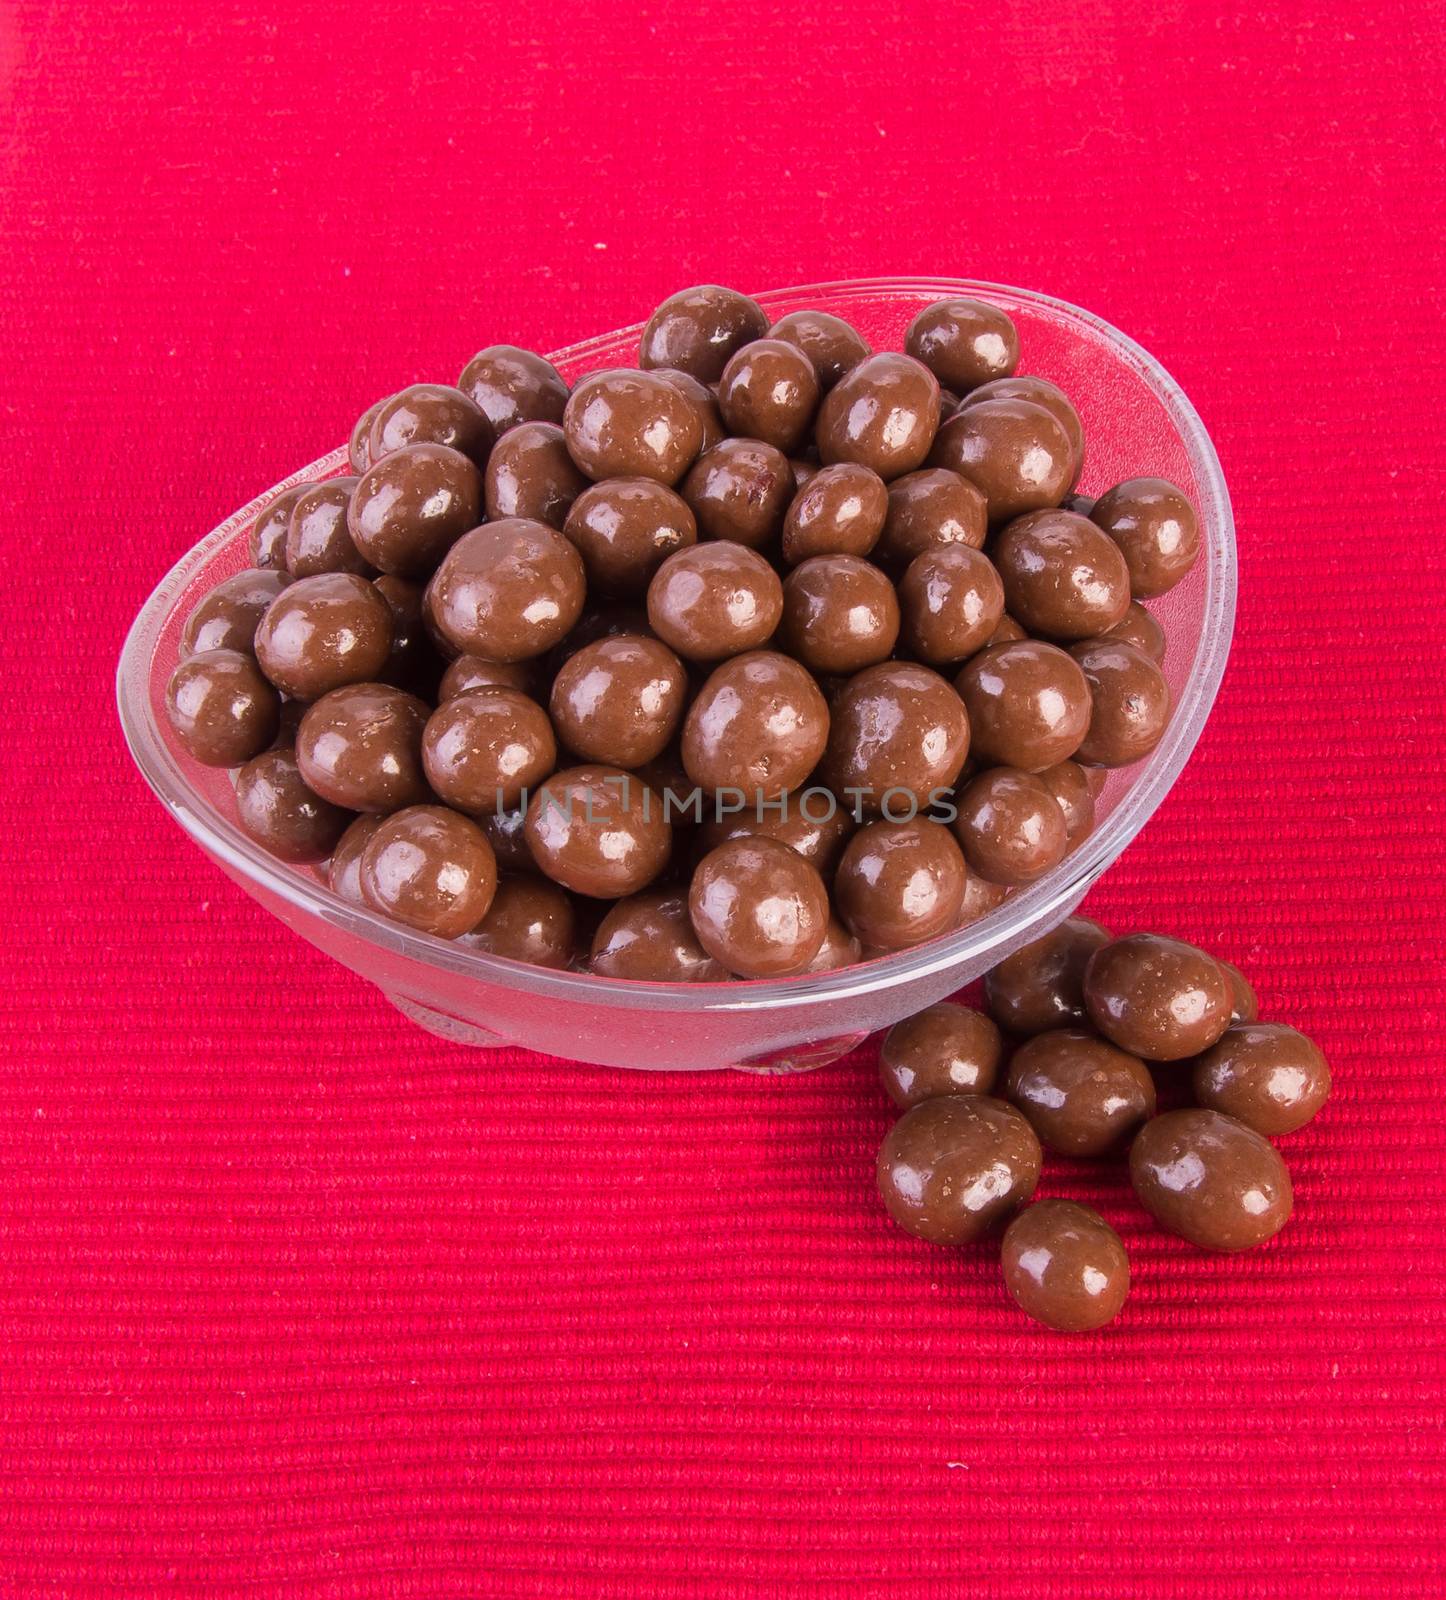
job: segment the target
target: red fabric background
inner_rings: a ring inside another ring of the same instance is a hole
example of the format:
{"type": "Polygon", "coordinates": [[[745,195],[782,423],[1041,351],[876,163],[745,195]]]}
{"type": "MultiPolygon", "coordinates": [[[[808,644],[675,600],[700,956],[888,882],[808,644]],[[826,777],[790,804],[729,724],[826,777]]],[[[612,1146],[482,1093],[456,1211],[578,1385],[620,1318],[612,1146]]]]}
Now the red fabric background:
{"type": "Polygon", "coordinates": [[[0,1116],[0,1586],[3,1596],[949,1596],[1439,1595],[1444,1493],[1443,661],[1443,94],[1446,30],[1441,2],[1248,7],[1223,18],[1179,0],[833,7],[512,2],[509,6],[20,3],[0,5],[4,257],[0,358],[5,939],[0,1116]],[[127,620],[167,565],[235,504],[340,439],[365,402],[505,338],[546,349],[641,316],[674,286],[715,278],[747,288],[909,270],[1035,285],[1100,311],[1164,359],[1213,428],[1237,504],[1243,596],[1233,664],[1192,768],[1090,904],[1110,924],[1175,929],[1241,961],[1273,1013],[1315,1033],[1336,1065],[1338,1093],[1319,1123],[1288,1141],[1299,1215],[1272,1248],[1216,1260],[1145,1229],[1118,1171],[1051,1174],[1047,1190],[1096,1197],[1133,1247],[1137,1291],[1116,1329],[1076,1341],[1042,1334],[1013,1313],[988,1256],[937,1252],[889,1230],[872,1196],[872,1154],[887,1122],[868,1051],[798,1080],[654,1078],[446,1047],[275,925],[197,856],[130,771],[111,711],[110,673],[127,620]]]}

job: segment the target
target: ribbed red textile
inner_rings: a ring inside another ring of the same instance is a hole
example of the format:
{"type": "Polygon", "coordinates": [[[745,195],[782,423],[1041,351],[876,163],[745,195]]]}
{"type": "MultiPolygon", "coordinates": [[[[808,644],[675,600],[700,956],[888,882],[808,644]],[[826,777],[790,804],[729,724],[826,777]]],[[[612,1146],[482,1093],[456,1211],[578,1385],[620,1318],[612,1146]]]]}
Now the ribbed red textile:
{"type": "Polygon", "coordinates": [[[7,901],[0,1049],[0,1596],[388,1600],[410,1597],[1220,1597],[1435,1596],[1442,1593],[1446,1243],[1446,908],[1443,123],[1446,19],[1440,0],[1215,8],[1164,0],[806,6],[512,1],[506,6],[143,0],[87,5],[0,5],[0,433],[3,437],[0,780],[7,901]],[[869,1050],[800,1079],[652,1077],[444,1046],[267,918],[195,853],[130,770],[111,709],[111,673],[126,623],[166,566],[236,504],[337,441],[369,400],[420,377],[452,378],[476,347],[504,338],[546,349],[644,315],[666,291],[704,279],[746,288],[914,270],[1028,284],[1095,309],[1142,340],[1184,384],[1216,437],[1239,515],[1241,603],[1235,653],[1217,709],[1184,780],[1088,905],[1112,926],[1173,929],[1241,962],[1272,1015],[1309,1029],[1332,1058],[1338,1091],[1318,1123],[1282,1144],[1297,1180],[1298,1217],[1271,1248],[1215,1259],[1148,1229],[1118,1168],[1050,1171],[1045,1191],[1092,1198],[1126,1234],[1137,1286],[1121,1322],[1100,1337],[1050,1337],[1014,1312],[989,1253],[943,1253],[893,1232],[872,1194],[873,1154],[887,1121],[869,1050]]]}

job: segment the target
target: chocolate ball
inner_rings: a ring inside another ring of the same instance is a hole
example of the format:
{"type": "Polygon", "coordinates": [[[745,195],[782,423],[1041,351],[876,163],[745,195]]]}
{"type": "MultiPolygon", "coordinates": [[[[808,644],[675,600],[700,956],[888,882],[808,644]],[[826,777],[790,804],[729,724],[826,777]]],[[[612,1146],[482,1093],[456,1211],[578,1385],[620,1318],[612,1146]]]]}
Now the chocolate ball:
{"type": "Polygon", "coordinates": [[[488,911],[474,929],[460,937],[460,944],[496,956],[546,968],[567,969],[576,955],[576,919],[572,900],[562,888],[533,874],[500,878],[488,911]]]}
{"type": "Polygon", "coordinates": [[[407,578],[427,578],[458,539],[482,520],[482,477],[474,463],[459,452],[440,444],[420,443],[397,450],[368,469],[357,486],[348,509],[348,533],[368,562],[384,573],[407,578]]]}
{"type": "Polygon", "coordinates": [[[911,654],[932,665],[955,665],[982,649],[1003,616],[1004,594],[999,575],[987,556],[965,544],[947,544],[924,551],[911,562],[899,585],[903,645],[911,654]]]}
{"type": "Polygon", "coordinates": [[[1018,641],[1028,637],[1023,628],[1012,618],[1006,612],[986,644],[991,645],[1018,641]]]}
{"type": "Polygon", "coordinates": [[[1091,697],[1090,724],[1076,756],[1083,764],[1111,768],[1132,764],[1152,753],[1169,724],[1172,706],[1169,687],[1159,667],[1145,653],[1126,643],[1096,639],[1077,645],[1070,652],[1084,673],[1091,697]]]}
{"type": "Polygon", "coordinates": [[[343,686],[326,694],[309,707],[301,721],[296,738],[296,758],[304,781],[314,792],[333,804],[353,811],[386,814],[430,800],[431,795],[421,761],[422,734],[428,719],[428,706],[416,696],[377,682],[343,686]]]}
{"type": "Polygon", "coordinates": [[[1008,1226],[1002,1242],[1001,1259],[1006,1289],[1028,1317],[1058,1332],[1085,1332],[1100,1328],[1116,1319],[1128,1295],[1130,1283],[1129,1259],[1118,1235],[1094,1209],[1068,1200],[1047,1199],[1025,1207],[1008,1226]]]}
{"type": "Polygon", "coordinates": [[[682,719],[688,687],[686,670],[677,656],[660,641],[647,637],[623,635],[597,641],[572,655],[559,670],[551,688],[550,713],[556,731],[569,751],[585,759],[631,769],[657,758],[665,749],[682,719]]]}
{"type": "Polygon", "coordinates": [[[1181,489],[1161,478],[1144,477],[1126,480],[1099,497],[1089,517],[1114,541],[1127,563],[1132,595],[1139,600],[1167,593],[1189,573],[1198,558],[1200,545],[1198,522],[1194,508],[1181,489]]]}
{"type": "Polygon", "coordinates": [[[646,324],[640,343],[641,368],[678,368],[707,385],[718,382],[730,357],[737,349],[766,335],[769,319],[757,302],[735,291],[716,285],[701,285],[675,293],[660,304],[646,324]]]}
{"type": "Polygon", "coordinates": [[[255,633],[265,610],[287,585],[286,573],[279,571],[252,568],[239,572],[217,584],[193,608],[186,618],[179,646],[179,654],[182,659],[197,653],[221,649],[253,654],[255,633]]]}
{"type": "Polygon", "coordinates": [[[803,974],[832,972],[854,965],[862,959],[863,951],[860,943],[835,917],[830,917],[824,940],[815,956],[802,970],[803,974]]]}
{"type": "Polygon", "coordinates": [[[292,510],[298,499],[313,485],[304,483],[280,492],[271,498],[256,516],[248,535],[249,562],[253,568],[286,571],[286,544],[292,510]]]}
{"type": "Polygon", "coordinates": [[[770,444],[753,439],[725,439],[697,459],[679,489],[694,515],[701,535],[706,539],[732,541],[755,549],[771,542],[780,534],[794,491],[793,471],[786,456],[770,444]]]}
{"type": "Polygon", "coordinates": [[[921,816],[907,821],[869,823],[852,836],[845,847],[833,885],[839,916],[864,945],[878,951],[908,948],[955,928],[967,871],[958,845],[945,827],[921,816]]]}
{"type": "Polygon", "coordinates": [[[387,666],[384,670],[383,681],[421,694],[429,700],[433,698],[444,663],[429,634],[424,613],[425,590],[420,583],[388,575],[383,575],[373,580],[373,586],[386,602],[392,621],[392,643],[387,666]]]}
{"type": "Polygon", "coordinates": [[[311,485],[294,502],[288,527],[285,555],[285,567],[293,577],[300,578],[327,572],[350,572],[370,577],[375,570],[353,541],[348,529],[348,509],[359,478],[342,475],[311,485]]]}
{"type": "Polygon", "coordinates": [[[1254,989],[1241,970],[1231,962],[1216,958],[1232,988],[1232,1023],[1256,1022],[1259,1015],[1258,1000],[1254,989]]]}
{"type": "Polygon", "coordinates": [[[696,408],[674,385],[647,372],[612,370],[592,374],[579,381],[568,401],[563,423],[569,454],[586,475],[595,480],[616,477],[646,477],[668,485],[676,484],[692,463],[701,446],[702,428],[696,408]]]}
{"type": "Polygon", "coordinates": [[[484,501],[488,520],[516,517],[540,521],[560,530],[565,526],[571,507],[590,482],[573,463],[561,426],[551,422],[531,421],[513,426],[492,450],[483,479],[484,501]]]}
{"type": "Polygon", "coordinates": [[[371,427],[376,416],[389,397],[383,397],[370,405],[359,417],[353,427],[348,444],[348,462],[353,474],[362,475],[372,463],[370,444],[371,427]]]}
{"type": "Polygon", "coordinates": [[[728,436],[718,404],[716,391],[680,369],[672,368],[653,369],[653,375],[669,382],[693,405],[698,415],[701,430],[700,455],[728,436]]]}
{"type": "Polygon", "coordinates": [[[705,852],[733,838],[766,837],[787,845],[808,860],[828,882],[833,877],[844,847],[855,830],[854,820],[826,790],[806,788],[789,795],[784,808],[770,808],[765,814],[750,806],[737,815],[717,816],[703,825],[700,841],[705,852]]]}
{"type": "Polygon", "coordinates": [[[256,658],[270,682],[294,699],[313,700],[343,684],[376,680],[388,663],[392,639],[391,613],[383,597],[364,579],[354,574],[330,573],[294,581],[270,604],[254,635],[256,658]]]}
{"type": "Polygon", "coordinates": [[[1088,731],[1091,711],[1089,688],[1079,664],[1065,651],[1039,640],[1024,639],[987,647],[972,658],[958,675],[955,686],[969,713],[972,750],[979,761],[1038,773],[1073,756],[1088,731]]]}
{"type": "Polygon", "coordinates": [[[904,1109],[939,1096],[990,1094],[1003,1057],[1003,1043],[998,1027],[983,1013],[962,1005],[943,1001],[895,1024],[885,1035],[880,1048],[880,1076],[889,1098],[904,1109]]]}
{"type": "Polygon", "coordinates": [[[497,885],[496,861],[489,843],[475,822],[443,806],[418,805],[394,813],[381,824],[363,850],[358,876],[364,901],[374,910],[421,931],[453,940],[477,927],[491,905],[497,885]]]}
{"type": "Polygon", "coordinates": [[[1002,530],[992,550],[1002,580],[1009,612],[1030,632],[1070,641],[1095,637],[1124,619],[1129,603],[1129,574],[1122,555],[1112,541],[1087,519],[1060,509],[1021,515],[1002,530]]]}
{"type": "Polygon", "coordinates": [[[495,687],[472,689],[444,701],[426,720],[420,748],[426,775],[436,793],[450,805],[475,817],[509,810],[526,801],[527,793],[551,773],[556,765],[557,747],[552,726],[540,705],[514,689],[495,687]]]}
{"type": "Polygon", "coordinates": [[[439,567],[428,589],[428,607],[441,633],[457,650],[504,663],[537,657],[563,639],[581,615],[586,589],[582,559],[563,534],[544,523],[520,518],[507,518],[473,529],[453,546],[439,567]]]}
{"type": "Polygon", "coordinates": [[[253,757],[237,772],[235,792],[239,824],[244,832],[278,858],[291,863],[318,862],[328,858],[351,820],[351,814],[315,795],[303,781],[292,749],[274,749],[253,757]]]}
{"type": "Polygon", "coordinates": [[[230,648],[201,651],[180,662],[169,677],[166,692],[166,711],[172,727],[188,752],[203,765],[225,767],[237,766],[270,747],[279,729],[280,699],[250,654],[230,648]]]}
{"type": "Polygon", "coordinates": [[[863,670],[849,679],[832,704],[832,719],[823,766],[826,785],[852,808],[875,812],[927,806],[936,791],[949,789],[959,777],[969,750],[969,726],[962,700],[942,677],[925,667],[903,662],[886,662],[863,670]]]}
{"type": "Polygon", "coordinates": [[[568,386],[552,364],[538,354],[510,345],[495,345],[478,352],[462,371],[457,387],[472,399],[491,426],[494,436],[498,438],[517,424],[530,421],[561,422],[569,393],[568,386]]]}
{"type": "Polygon", "coordinates": [[[1091,955],[1111,942],[1111,936],[1100,924],[1081,916],[1067,918],[1050,932],[1013,952],[987,973],[984,981],[986,1005],[1000,1026],[1015,1035],[1034,1035],[1057,1029],[1084,1027],[1089,1020],[1083,997],[1084,974],[1091,955]]]}
{"type": "Polygon", "coordinates": [[[801,351],[811,361],[821,392],[832,388],[840,378],[872,353],[870,346],[850,324],[835,315],[817,310],[805,309],[786,314],[767,330],[767,339],[787,342],[801,351]]]}
{"type": "Polygon", "coordinates": [[[685,659],[702,662],[715,661],[753,649],[765,643],[778,627],[783,611],[782,582],[767,561],[744,546],[730,541],[718,541],[682,549],[666,559],[654,576],[647,593],[647,619],[654,632],[685,659]]]}
{"type": "Polygon", "coordinates": [[[674,890],[649,891],[620,900],[603,918],[594,937],[589,966],[594,974],[609,978],[666,983],[718,982],[728,979],[728,971],[708,954],[698,941],[689,917],[686,892],[674,890]]]}
{"type": "Polygon", "coordinates": [[[962,928],[980,920],[999,907],[1012,891],[1005,886],[992,884],[974,874],[967,874],[956,927],[962,928]]]}
{"type": "Polygon", "coordinates": [[[1212,1109],[1190,1109],[1168,1112],[1146,1123],[1133,1140],[1129,1160],[1131,1179],[1139,1202],[1161,1226],[1208,1250],[1234,1252],[1262,1244],[1279,1232],[1289,1219],[1294,1203],[1288,1168],[1271,1145],[1259,1133],[1212,1109]]]}
{"type": "Polygon", "coordinates": [[[888,489],[876,473],[853,463],[843,463],[819,469],[797,493],[788,508],[782,530],[782,556],[790,566],[813,557],[836,554],[866,557],[879,539],[889,505],[888,489]]]}
{"type": "Polygon", "coordinates": [[[1095,815],[1094,793],[1085,769],[1075,762],[1066,760],[1037,773],[1058,803],[1065,820],[1067,840],[1072,850],[1093,830],[1095,815]]]}
{"type": "Polygon", "coordinates": [[[971,391],[960,403],[960,409],[989,400],[1003,399],[1022,400],[1036,404],[1056,418],[1069,438],[1073,460],[1071,483],[1077,479],[1084,461],[1085,443],[1082,425],[1077,411],[1065,392],[1056,385],[1039,377],[1017,375],[990,381],[971,391]]]}
{"type": "Polygon", "coordinates": [[[918,313],[905,332],[905,350],[932,370],[940,384],[962,395],[988,381],[1012,375],[1019,360],[1019,336],[1009,316],[996,306],[965,296],[938,301],[918,313]]]}
{"type": "Polygon", "coordinates": [[[816,869],[790,848],[767,838],[747,838],[728,841],[702,857],[689,887],[689,914],[699,942],[707,952],[732,973],[745,977],[779,977],[799,972],[816,956],[823,942],[829,922],[829,895],[816,869]]]}
{"type": "Polygon", "coordinates": [[[662,799],[637,776],[606,765],[580,765],[555,774],[537,789],[528,807],[525,828],[528,846],[540,871],[580,895],[613,900],[640,891],[666,868],[671,849],[671,828],[665,817],[662,799]]]}
{"type": "Polygon", "coordinates": [[[728,429],[737,435],[761,440],[790,454],[806,437],[819,402],[820,389],[814,369],[807,356],[790,343],[764,338],[739,348],[730,358],[720,379],[718,405],[728,429]]]}
{"type": "Polygon", "coordinates": [[[817,445],[823,465],[847,461],[866,466],[888,481],[922,466],[928,453],[940,420],[939,385],[931,372],[910,356],[883,352],[860,361],[831,388],[819,408],[816,430],[817,445]]]}
{"type": "Polygon", "coordinates": [[[940,467],[929,467],[907,474],[888,485],[888,511],[877,551],[878,561],[900,571],[924,552],[954,543],[979,550],[986,540],[987,508],[983,492],[957,473],[940,467]]]}
{"type": "Polygon", "coordinates": [[[1067,432],[1050,413],[1032,402],[1013,400],[984,401],[961,409],[940,428],[928,456],[930,465],[952,470],[971,481],[984,494],[989,521],[997,524],[1029,512],[1057,506],[1068,490],[1073,470],[1073,454],[1067,432]]]}
{"type": "Polygon", "coordinates": [[[859,558],[843,554],[812,557],[794,568],[783,584],[783,612],[779,640],[787,651],[815,672],[847,674],[888,659],[900,630],[900,608],[893,584],[879,569],[859,558]]]}
{"type": "Polygon", "coordinates": [[[437,696],[438,704],[474,689],[495,687],[514,689],[531,697],[535,685],[535,672],[532,662],[502,663],[471,655],[460,655],[450,663],[442,677],[437,696]]]}
{"type": "Polygon", "coordinates": [[[1167,646],[1167,636],[1160,621],[1137,601],[1131,601],[1123,619],[1103,634],[1101,638],[1131,644],[1158,664],[1163,662],[1167,646]]]}
{"type": "Polygon", "coordinates": [[[385,819],[378,815],[362,815],[351,822],[336,844],[327,866],[327,881],[332,892],[356,905],[365,905],[360,886],[360,861],[367,843],[385,819]]]}
{"type": "Polygon", "coordinates": [[[1204,951],[1183,941],[1156,934],[1140,933],[1116,940],[1092,954],[1085,972],[1083,994],[1090,1021],[1104,1036],[1124,1049],[1151,1061],[1179,1061],[1205,1051],[1219,1039],[1230,1022],[1233,1000],[1232,986],[1219,964],[1204,951]]]}
{"type": "Polygon", "coordinates": [[[475,402],[460,389],[447,385],[420,383],[405,388],[381,404],[375,415],[369,439],[369,464],[374,464],[397,450],[422,443],[445,446],[460,452],[480,467],[485,466],[494,439],[493,427],[475,402]]]}
{"type": "Polygon", "coordinates": [[[535,871],[535,864],[525,836],[526,808],[519,807],[482,816],[476,819],[493,850],[500,871],[511,873],[529,873],[535,871]]]}
{"type": "Polygon", "coordinates": [[[1068,839],[1063,814],[1048,787],[1034,774],[997,766],[972,779],[958,796],[958,817],[953,826],[970,870],[992,881],[1015,887],[1034,881],[1055,867],[1068,852],[1068,839]]]}
{"type": "Polygon", "coordinates": [[[1031,1198],[1038,1181],[1042,1160],[1040,1144],[1026,1120],[1013,1108],[986,1095],[953,1095],[926,1100],[905,1112],[886,1135],[878,1158],[877,1173],[880,1195],[891,1217],[905,1231],[940,1245],[964,1245],[979,1239],[1006,1220],[1031,1198]]]}
{"type": "Polygon", "coordinates": [[[706,791],[741,790],[751,803],[780,796],[804,783],[822,756],[829,733],[829,709],[812,676],[796,662],[776,652],[753,651],[729,660],[712,672],[688,711],[683,730],[682,759],[689,779],[706,791]]]}
{"type": "Polygon", "coordinates": [[[626,597],[644,595],[655,572],[671,554],[697,543],[697,524],[693,512],[678,494],[647,478],[613,479],[587,488],[574,500],[563,529],[582,557],[590,591],[626,597]]]}
{"type": "Polygon", "coordinates": [[[1075,1158],[1100,1157],[1118,1148],[1137,1127],[1156,1112],[1155,1083],[1143,1062],[1081,1028],[1040,1033],[1020,1046],[1010,1062],[1006,1084],[1007,1097],[1025,1114],[1045,1148],[1075,1158]]]}
{"type": "Polygon", "coordinates": [[[1288,1025],[1233,1022],[1216,1042],[1194,1061],[1193,1091],[1199,1104],[1232,1117],[1263,1135],[1276,1136],[1293,1132],[1312,1120],[1330,1095],[1331,1073],[1322,1053],[1312,1041],[1288,1025]]]}

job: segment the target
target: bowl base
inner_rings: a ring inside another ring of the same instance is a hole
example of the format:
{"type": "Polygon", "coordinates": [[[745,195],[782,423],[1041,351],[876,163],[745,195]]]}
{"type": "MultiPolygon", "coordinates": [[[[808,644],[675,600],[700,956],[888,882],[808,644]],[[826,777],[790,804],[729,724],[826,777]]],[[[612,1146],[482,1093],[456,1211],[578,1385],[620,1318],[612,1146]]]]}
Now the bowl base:
{"type": "Polygon", "coordinates": [[[388,1000],[405,1016],[422,1029],[449,1042],[486,1050],[509,1048],[512,1042],[498,1034],[433,1009],[402,995],[384,991],[388,1000]]]}

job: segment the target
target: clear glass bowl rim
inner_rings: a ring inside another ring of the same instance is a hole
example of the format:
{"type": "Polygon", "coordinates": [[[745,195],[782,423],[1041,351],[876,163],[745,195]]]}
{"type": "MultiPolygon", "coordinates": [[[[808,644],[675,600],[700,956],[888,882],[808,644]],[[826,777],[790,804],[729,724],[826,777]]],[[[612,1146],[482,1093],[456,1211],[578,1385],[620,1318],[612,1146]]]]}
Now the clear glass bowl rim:
{"type": "MultiPolygon", "coordinates": [[[[199,570],[246,526],[265,502],[286,487],[332,473],[347,459],[345,445],[293,473],[236,512],[178,561],[141,608],[127,635],[117,670],[117,706],[128,747],[145,780],[183,829],[209,853],[297,909],[369,940],[389,952],[465,978],[553,998],[618,1008],[703,1013],[797,1007],[882,990],[973,960],[1009,944],[1058,907],[1070,905],[1124,851],[1167,793],[1195,746],[1221,682],[1230,645],[1237,594],[1233,513],[1218,456],[1197,412],[1162,364],[1126,335],[1092,312],[1043,293],[977,280],[942,278],[873,278],[771,290],[756,297],[765,308],[825,298],[832,309],[852,299],[979,294],[1034,306],[1105,342],[1147,382],[1180,434],[1195,474],[1204,539],[1204,609],[1194,658],[1167,734],[1110,815],[1061,866],[976,923],[926,944],[834,972],[772,980],[740,980],[716,985],[641,983],[536,967],[477,952],[400,926],[332,894],[321,882],[303,878],[200,803],[155,722],[148,678],[153,651],[174,605],[199,570]]],[[[595,336],[551,354],[556,363],[586,363],[644,326],[640,323],[595,336]]]]}

